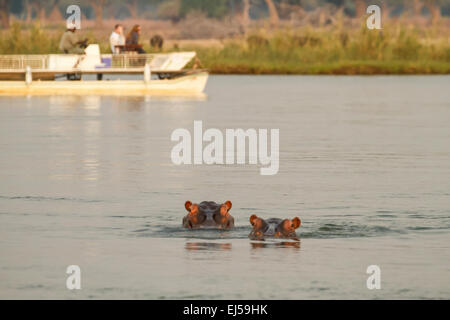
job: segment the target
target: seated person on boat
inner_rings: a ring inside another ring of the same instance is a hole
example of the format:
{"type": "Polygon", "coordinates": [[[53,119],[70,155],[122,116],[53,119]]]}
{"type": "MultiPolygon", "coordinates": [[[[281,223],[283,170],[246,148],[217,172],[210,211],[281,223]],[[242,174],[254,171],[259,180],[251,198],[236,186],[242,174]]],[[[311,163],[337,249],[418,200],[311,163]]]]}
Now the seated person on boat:
{"type": "Polygon", "coordinates": [[[142,49],[142,45],[140,44],[139,43],[139,38],[141,30],[141,29],[140,25],[135,25],[129,33],[126,38],[126,50],[129,51],[135,51],[142,54],[146,53],[146,51],[142,49]]]}
{"type": "Polygon", "coordinates": [[[76,31],[76,27],[74,26],[68,26],[67,30],[64,33],[61,38],[59,46],[60,51],[67,54],[84,54],[84,49],[86,48],[88,39],[80,40],[78,40],[78,38],[75,33],[76,31]]]}
{"type": "Polygon", "coordinates": [[[123,34],[123,26],[120,24],[116,24],[114,30],[110,36],[109,41],[110,39],[110,45],[112,53],[116,53],[114,54],[120,53],[121,49],[125,44],[125,38],[123,34]]]}

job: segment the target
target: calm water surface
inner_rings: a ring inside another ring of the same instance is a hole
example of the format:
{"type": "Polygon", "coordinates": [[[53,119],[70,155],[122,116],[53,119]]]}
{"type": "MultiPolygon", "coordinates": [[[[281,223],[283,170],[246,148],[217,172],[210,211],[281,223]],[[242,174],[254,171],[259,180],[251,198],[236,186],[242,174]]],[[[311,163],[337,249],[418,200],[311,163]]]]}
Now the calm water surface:
{"type": "Polygon", "coordinates": [[[285,299],[336,298],[450,298],[450,76],[382,77],[241,76],[212,76],[206,89],[207,99],[179,98],[84,96],[18,97],[0,97],[0,298],[203,298],[262,298],[285,299]],[[204,128],[280,128],[280,170],[276,176],[260,176],[258,166],[173,165],[169,156],[174,143],[169,140],[175,128],[193,129],[193,120],[202,120],[204,128]],[[183,230],[181,224],[185,200],[232,201],[236,227],[233,231],[183,230]],[[251,242],[247,237],[250,230],[248,219],[251,214],[267,217],[292,218],[299,215],[303,223],[298,232],[301,239],[299,243],[251,242]],[[82,272],[82,291],[68,291],[65,286],[67,265],[80,265],[82,272]],[[382,290],[368,290],[366,268],[373,263],[381,267],[382,290]]]}

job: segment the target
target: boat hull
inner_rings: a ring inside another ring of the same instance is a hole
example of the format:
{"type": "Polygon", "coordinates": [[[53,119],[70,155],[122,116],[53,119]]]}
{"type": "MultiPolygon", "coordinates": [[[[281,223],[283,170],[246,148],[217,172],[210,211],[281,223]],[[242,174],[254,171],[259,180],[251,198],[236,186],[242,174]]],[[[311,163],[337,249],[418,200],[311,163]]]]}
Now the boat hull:
{"type": "Polygon", "coordinates": [[[205,88],[208,77],[208,72],[200,72],[194,74],[184,75],[173,79],[153,80],[147,82],[140,80],[118,80],[96,81],[33,81],[28,84],[22,81],[0,81],[0,95],[56,95],[79,94],[83,95],[90,94],[121,95],[181,95],[202,94],[205,88]]]}

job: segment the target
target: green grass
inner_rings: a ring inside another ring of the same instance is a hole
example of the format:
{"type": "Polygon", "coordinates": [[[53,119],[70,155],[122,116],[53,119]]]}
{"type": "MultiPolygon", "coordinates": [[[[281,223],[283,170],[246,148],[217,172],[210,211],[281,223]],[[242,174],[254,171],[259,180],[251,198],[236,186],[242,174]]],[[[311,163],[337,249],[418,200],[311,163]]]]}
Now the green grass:
{"type": "Polygon", "coordinates": [[[209,68],[213,73],[272,74],[441,74],[450,74],[450,49],[448,38],[438,39],[429,39],[418,31],[401,29],[396,30],[370,31],[364,28],[350,33],[336,32],[323,32],[307,30],[292,32],[281,32],[272,36],[256,35],[248,37],[246,41],[227,41],[222,49],[198,49],[198,54],[205,67],[209,68]],[[425,44],[432,40],[432,44],[425,44]]]}
{"type": "MultiPolygon", "coordinates": [[[[246,39],[225,40],[222,48],[214,47],[207,48],[201,47],[182,48],[179,50],[195,50],[204,67],[217,74],[450,74],[450,48],[448,31],[429,28],[416,29],[398,26],[385,27],[382,31],[372,30],[365,28],[348,30],[344,29],[321,30],[308,27],[295,30],[282,30],[269,34],[262,32],[249,35],[246,39]]],[[[34,54],[57,53],[59,40],[63,30],[55,31],[50,35],[42,30],[39,25],[35,25],[28,30],[23,30],[16,22],[9,31],[0,34],[0,54],[34,54]]],[[[95,39],[92,33],[83,33],[89,40],[100,44],[102,52],[109,52],[107,39],[95,39]]],[[[149,53],[150,49],[146,44],[144,47],[149,53]]]]}
{"type": "Polygon", "coordinates": [[[214,74],[306,74],[310,75],[315,74],[344,75],[359,75],[406,74],[450,74],[450,63],[429,61],[421,62],[389,61],[340,61],[336,62],[291,65],[287,64],[279,65],[268,65],[237,63],[216,64],[208,66],[209,70],[214,74]]]}

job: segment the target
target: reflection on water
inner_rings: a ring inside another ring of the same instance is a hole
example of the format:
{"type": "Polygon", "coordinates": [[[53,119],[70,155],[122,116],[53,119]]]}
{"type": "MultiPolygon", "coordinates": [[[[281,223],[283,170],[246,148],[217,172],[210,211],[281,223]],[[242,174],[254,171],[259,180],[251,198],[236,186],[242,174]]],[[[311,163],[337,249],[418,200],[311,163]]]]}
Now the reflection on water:
{"type": "Polygon", "coordinates": [[[296,241],[283,241],[279,242],[275,241],[275,242],[255,241],[251,241],[251,248],[253,249],[268,248],[291,248],[300,249],[301,245],[300,240],[296,241]]]}
{"type": "Polygon", "coordinates": [[[224,243],[204,242],[187,242],[185,246],[185,249],[189,251],[209,250],[213,251],[222,250],[231,250],[232,248],[232,244],[230,243],[224,243]]]}
{"type": "MultiPolygon", "coordinates": [[[[57,95],[48,97],[48,107],[49,115],[53,116],[64,115],[69,115],[73,114],[81,108],[85,114],[91,116],[100,116],[101,96],[72,96],[74,95],[57,96],[57,95]]],[[[37,99],[45,99],[44,97],[34,98],[37,99]]]]}

